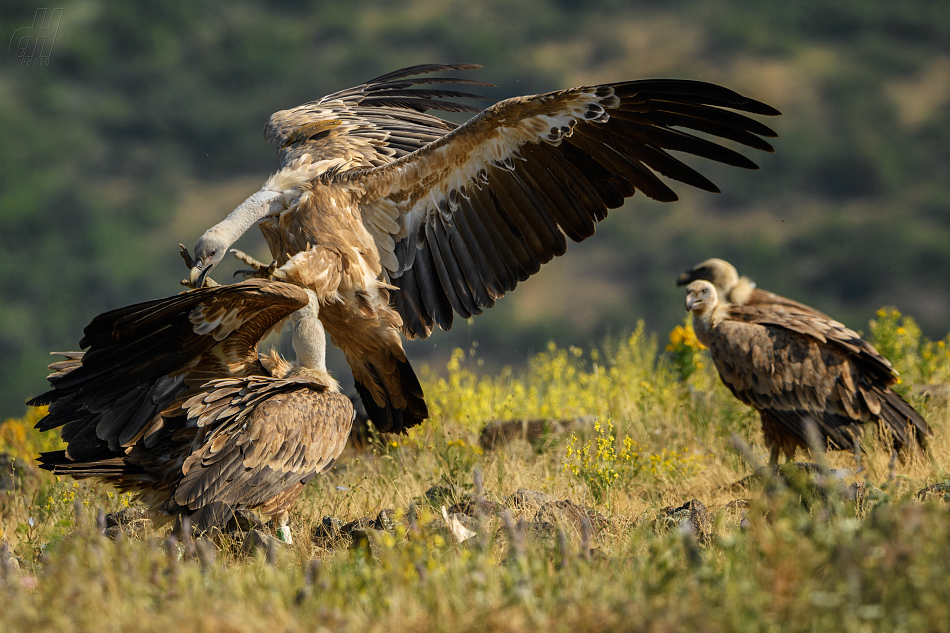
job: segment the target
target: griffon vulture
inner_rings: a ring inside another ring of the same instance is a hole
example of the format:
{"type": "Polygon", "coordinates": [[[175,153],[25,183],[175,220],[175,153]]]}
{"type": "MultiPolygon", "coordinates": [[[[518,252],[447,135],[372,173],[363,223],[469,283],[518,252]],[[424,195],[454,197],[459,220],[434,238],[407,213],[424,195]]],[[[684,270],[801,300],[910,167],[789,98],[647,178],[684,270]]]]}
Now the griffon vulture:
{"type": "Polygon", "coordinates": [[[887,430],[897,448],[919,443],[923,447],[932,433],[923,417],[889,387],[896,382],[896,375],[889,362],[857,334],[840,323],[810,310],[802,311],[791,305],[738,305],[719,302],[716,286],[707,281],[698,279],[687,286],[686,309],[691,312],[697,337],[709,350],[722,381],[738,399],[759,411],[766,443],[771,449],[770,462],[776,464],[781,451],[791,460],[797,448],[808,448],[808,424],[813,423],[825,445],[840,449],[852,449],[865,424],[877,421],[887,430]]]}
{"type": "Polygon", "coordinates": [[[715,286],[720,302],[726,301],[735,305],[772,306],[784,306],[800,311],[813,313],[823,318],[830,320],[825,314],[808,306],[774,293],[758,288],[754,282],[745,276],[740,277],[735,267],[730,263],[718,258],[711,258],[682,273],[677,279],[677,286],[683,286],[700,279],[711,282],[715,286]]]}
{"type": "Polygon", "coordinates": [[[41,467],[66,476],[103,478],[124,491],[135,491],[158,520],[187,515],[199,532],[227,524],[234,510],[258,508],[275,517],[282,538],[289,541],[288,513],[303,487],[313,476],[329,468],[343,449],[353,421],[353,407],[325,369],[325,338],[313,292],[291,284],[252,279],[239,284],[194,290],[177,296],[133,305],[99,315],[86,328],[80,345],[88,351],[63,353],[67,360],[50,365],[52,390],[28,402],[34,406],[50,404],[48,415],[36,425],[41,431],[61,427],[67,449],[40,455],[41,467]],[[257,342],[289,316],[292,322],[296,363],[290,363],[276,354],[258,355],[257,342]]]}
{"type": "Polygon", "coordinates": [[[692,131],[771,153],[773,147],[761,137],[775,137],[773,130],[743,114],[778,115],[774,108],[716,85],[694,81],[663,79],[616,82],[499,101],[458,127],[425,112],[432,110],[476,112],[471,106],[441,99],[478,97],[452,90],[412,87],[423,84],[487,84],[455,78],[423,79],[417,75],[479,66],[430,64],[398,70],[316,101],[272,115],[263,132],[278,153],[282,168],[223,221],[203,234],[196,244],[192,282],[198,286],[235,240],[255,223],[261,228],[275,261],[266,274],[309,246],[322,253],[310,276],[322,287],[320,318],[349,363],[367,412],[381,431],[402,431],[428,416],[421,390],[403,351],[400,332],[408,338],[427,338],[435,325],[449,330],[455,313],[464,318],[477,315],[565,250],[568,238],[578,242],[594,234],[595,224],[639,190],[656,201],[678,200],[662,176],[711,192],[719,191],[713,183],[669,152],[680,152],[743,168],[757,169],[751,160],[692,131]]]}

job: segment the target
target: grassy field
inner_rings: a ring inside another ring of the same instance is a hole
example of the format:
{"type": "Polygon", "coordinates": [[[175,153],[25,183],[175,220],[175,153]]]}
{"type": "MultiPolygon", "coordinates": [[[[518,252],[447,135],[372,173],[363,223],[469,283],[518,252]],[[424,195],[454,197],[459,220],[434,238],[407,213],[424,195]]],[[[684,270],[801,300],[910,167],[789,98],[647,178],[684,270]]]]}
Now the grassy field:
{"type": "Polygon", "coordinates": [[[30,429],[42,411],[0,424],[0,450],[18,458],[12,489],[0,492],[0,631],[530,631],[830,631],[941,631],[950,626],[950,515],[940,493],[917,493],[948,478],[948,341],[926,341],[911,319],[885,308],[870,325],[869,336],[893,360],[903,376],[897,388],[920,409],[936,433],[929,454],[895,462],[882,441],[868,433],[858,463],[853,454],[829,453],[816,479],[789,468],[787,483],[746,479],[767,456],[756,414],[734,400],[722,386],[688,327],[672,331],[668,343],[645,334],[642,327],[591,350],[551,346],[522,368],[481,376],[477,350],[457,350],[445,371],[424,370],[425,387],[433,418],[406,436],[380,438],[363,451],[348,450],[336,468],[310,483],[291,517],[295,545],[273,544],[245,552],[243,533],[207,542],[177,544],[160,528],[129,529],[113,540],[100,534],[96,516],[135,505],[130,498],[90,481],[59,480],[34,471],[32,456],[59,443],[30,429]],[[487,450],[479,444],[479,432],[487,422],[500,419],[576,419],[596,415],[570,430],[487,450]],[[441,507],[475,498],[487,499],[472,538],[459,543],[441,516],[441,507]],[[385,529],[356,532],[356,547],[349,538],[321,538],[325,524],[375,516],[386,508],[394,511],[385,529]],[[521,488],[577,503],[543,507],[511,498],[521,488]],[[709,510],[676,510],[694,498],[709,510]]]}

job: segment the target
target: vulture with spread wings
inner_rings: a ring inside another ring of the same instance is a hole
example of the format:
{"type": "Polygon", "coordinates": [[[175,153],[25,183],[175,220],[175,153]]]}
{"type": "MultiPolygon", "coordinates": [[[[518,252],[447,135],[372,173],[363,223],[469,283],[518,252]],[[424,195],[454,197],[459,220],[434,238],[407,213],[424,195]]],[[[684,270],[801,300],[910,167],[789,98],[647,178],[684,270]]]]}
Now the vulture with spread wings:
{"type": "Polygon", "coordinates": [[[890,388],[898,378],[888,361],[854,331],[810,308],[801,311],[794,302],[738,305],[719,301],[717,288],[707,280],[696,280],[687,286],[686,309],[692,313],[696,336],[709,350],[722,381],[739,400],[759,411],[767,446],[771,449],[770,461],[775,465],[781,452],[791,459],[798,448],[809,448],[808,424],[813,424],[823,442],[834,449],[852,449],[864,426],[875,421],[887,431],[897,449],[918,444],[923,448],[932,431],[921,415],[890,388]]]}
{"type": "Polygon", "coordinates": [[[133,305],[99,315],[86,327],[80,345],[88,351],[61,353],[67,359],[50,365],[52,390],[29,401],[32,406],[49,405],[48,414],[36,426],[43,431],[61,427],[67,449],[40,455],[41,467],[66,476],[103,478],[124,491],[134,491],[150,508],[156,519],[188,516],[197,531],[225,526],[235,510],[259,508],[276,518],[282,538],[289,541],[288,513],[304,485],[315,475],[329,468],[344,448],[352,424],[354,408],[325,369],[325,334],[318,318],[318,304],[312,292],[292,284],[251,279],[238,284],[194,290],[180,295],[133,305]],[[257,342],[290,316],[297,361],[292,364],[276,354],[258,355],[257,342]]]}
{"type": "Polygon", "coordinates": [[[263,233],[276,263],[256,268],[283,280],[281,268],[288,265],[319,294],[321,320],[349,363],[367,412],[381,431],[401,431],[425,419],[427,411],[420,387],[405,357],[400,336],[427,338],[435,326],[449,330],[455,313],[464,318],[479,314],[567,248],[567,237],[576,242],[593,235],[596,223],[638,190],[657,201],[678,199],[663,177],[717,193],[713,183],[669,152],[680,152],[747,169],[757,168],[751,159],[693,132],[768,152],[774,131],[744,114],[779,115],[774,108],[719,86],[703,82],[665,79],[626,81],[501,100],[458,127],[429,114],[427,110],[476,111],[473,107],[444,99],[471,98],[475,95],[420,84],[479,84],[459,78],[424,79],[417,75],[479,66],[432,64],[403,69],[293,109],[273,114],[264,133],[279,154],[281,169],[222,222],[208,230],[197,242],[191,281],[198,286],[232,243],[256,222],[263,233]],[[292,257],[308,249],[313,255],[293,263],[292,257]]]}

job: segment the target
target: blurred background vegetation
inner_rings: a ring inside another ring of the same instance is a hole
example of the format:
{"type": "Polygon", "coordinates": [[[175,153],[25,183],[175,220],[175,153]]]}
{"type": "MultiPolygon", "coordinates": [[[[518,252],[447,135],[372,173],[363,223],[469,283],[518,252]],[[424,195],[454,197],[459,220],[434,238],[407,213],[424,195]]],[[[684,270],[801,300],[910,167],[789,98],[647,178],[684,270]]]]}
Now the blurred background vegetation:
{"type": "MultiPolygon", "coordinates": [[[[83,327],[94,314],[125,304],[178,292],[184,271],[176,244],[192,245],[199,234],[259,187],[277,164],[260,131],[268,115],[399,67],[427,61],[484,63],[476,77],[499,85],[490,95],[499,98],[600,81],[669,76],[718,82],[778,107],[785,115],[769,123],[780,133],[775,156],[753,156],[763,169],[749,172],[695,163],[725,191],[713,196],[678,187],[682,201],[666,206],[636,198],[600,225],[597,235],[554,262],[488,313],[408,347],[411,360],[444,366],[453,347],[479,344],[479,356],[494,364],[519,362],[554,338],[561,346],[582,345],[630,330],[641,317],[649,330],[665,333],[682,320],[682,293],[672,284],[678,272],[710,256],[725,257],[765,288],[805,301],[861,330],[883,304],[914,316],[930,339],[946,335],[950,313],[950,4],[923,0],[763,3],[750,0],[644,2],[627,0],[486,2],[415,0],[292,3],[202,0],[188,3],[118,3],[86,0],[66,3],[48,66],[25,67],[9,48],[0,53],[0,334],[0,417],[23,415],[23,400],[44,390],[48,350],[75,349],[83,327]]],[[[8,0],[0,8],[0,41],[33,23],[37,4],[8,0]]],[[[263,258],[267,253],[257,232],[250,232],[238,246],[263,258]]]]}

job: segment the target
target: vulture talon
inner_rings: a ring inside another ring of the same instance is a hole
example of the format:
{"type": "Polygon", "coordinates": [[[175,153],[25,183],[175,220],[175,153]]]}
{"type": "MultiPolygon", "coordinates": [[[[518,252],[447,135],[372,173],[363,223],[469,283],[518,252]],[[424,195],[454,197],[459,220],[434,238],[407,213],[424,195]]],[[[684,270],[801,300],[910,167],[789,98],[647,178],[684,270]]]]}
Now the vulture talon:
{"type": "Polygon", "coordinates": [[[180,254],[184,261],[186,267],[190,270],[195,267],[196,263],[189,251],[185,245],[179,242],[180,254]]]}
{"type": "Polygon", "coordinates": [[[246,280],[256,278],[260,278],[272,280],[282,278],[286,276],[277,273],[278,269],[276,259],[269,264],[265,264],[258,260],[237,249],[230,249],[230,252],[240,261],[252,267],[250,270],[239,270],[234,273],[234,277],[240,275],[246,280]]]}

